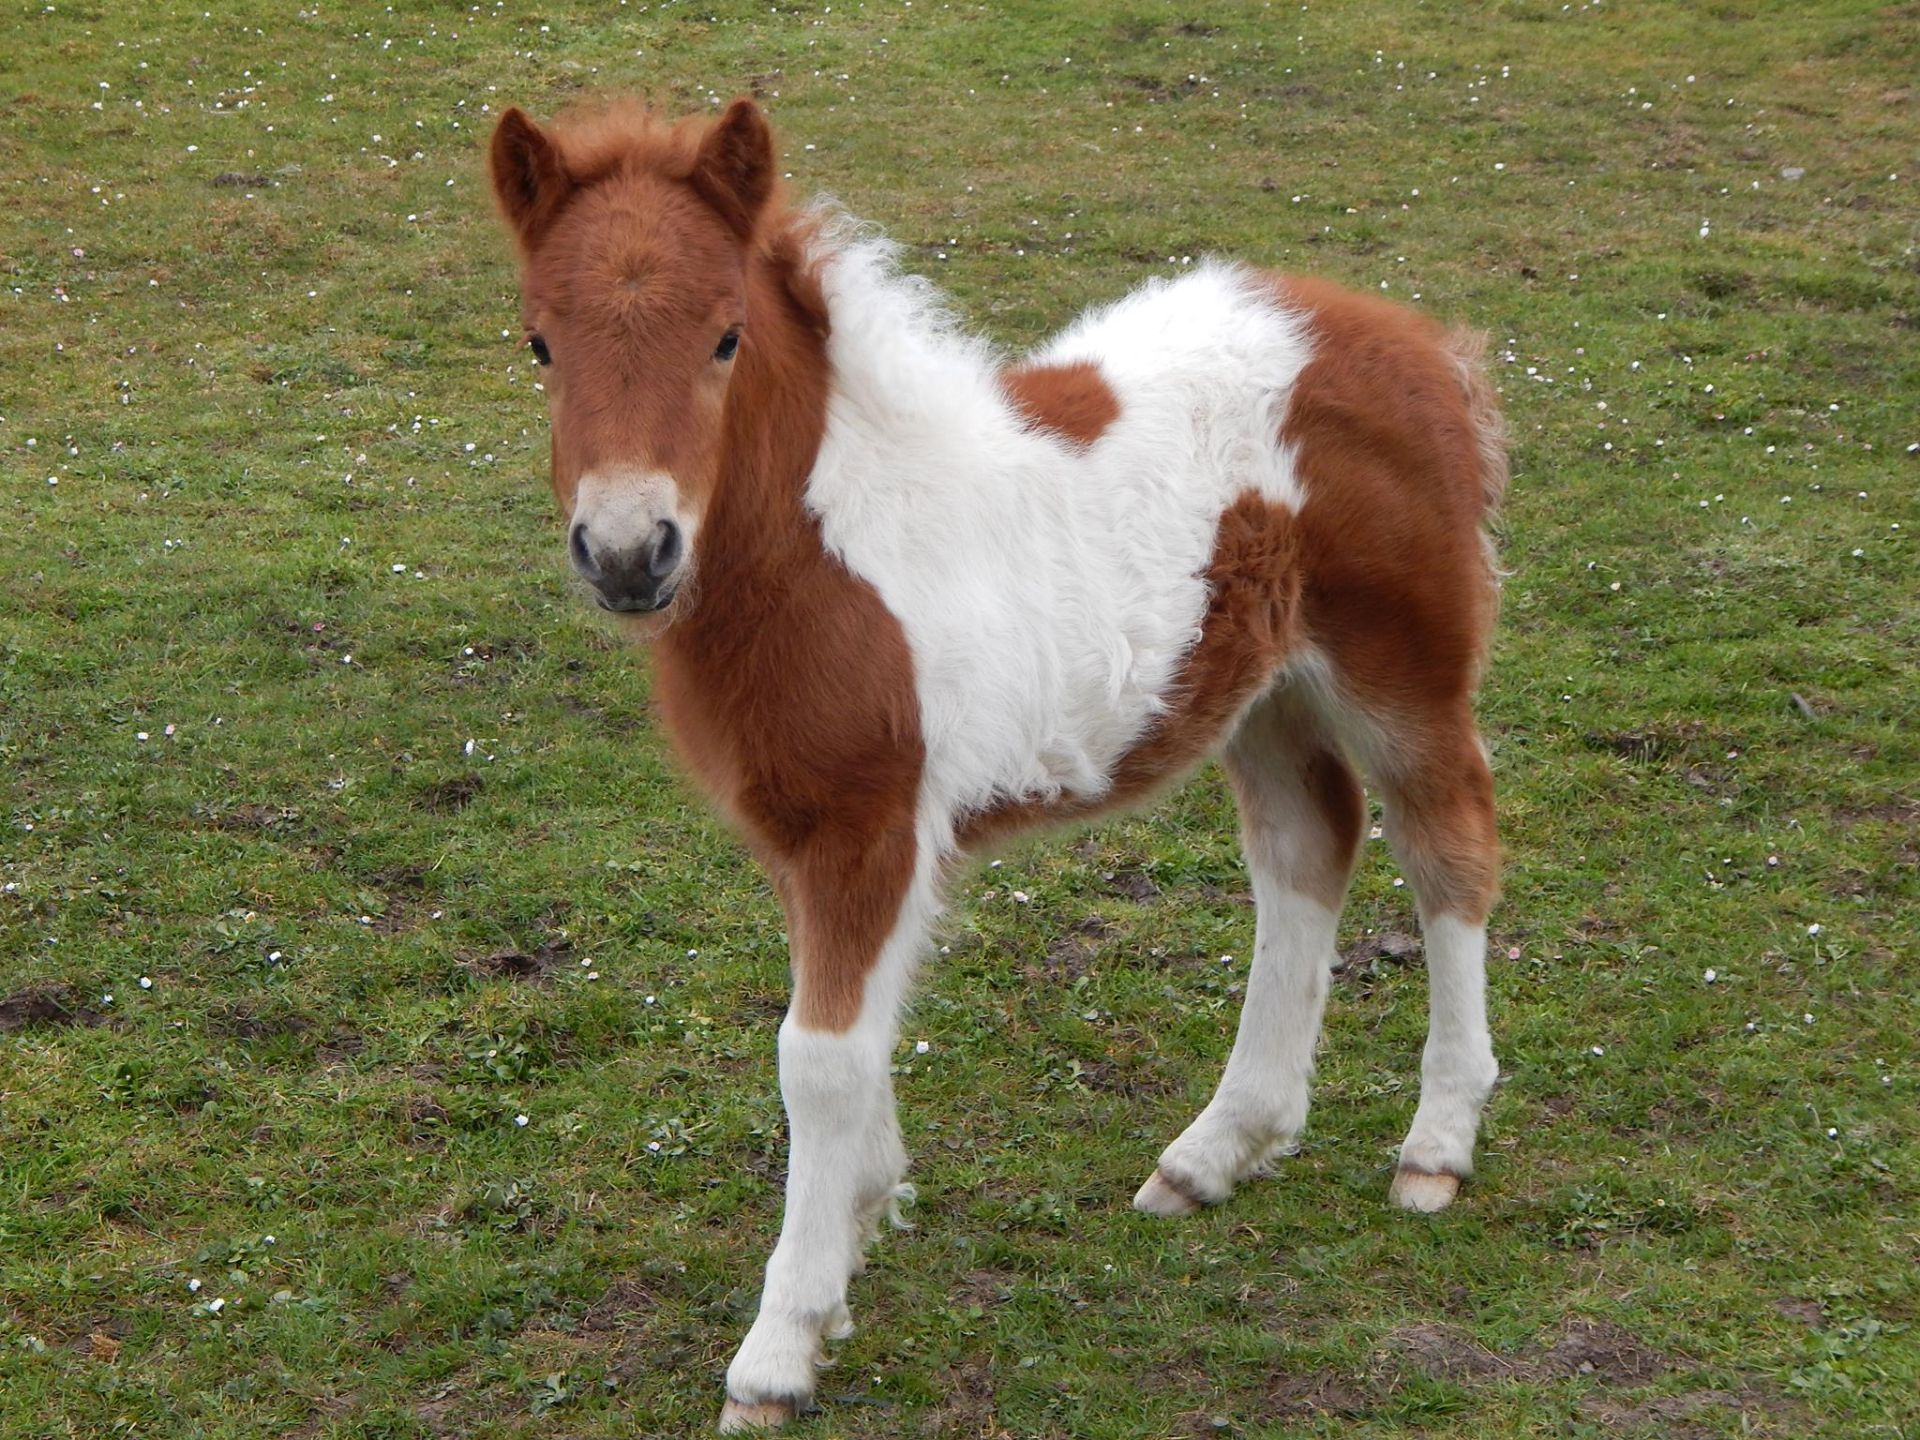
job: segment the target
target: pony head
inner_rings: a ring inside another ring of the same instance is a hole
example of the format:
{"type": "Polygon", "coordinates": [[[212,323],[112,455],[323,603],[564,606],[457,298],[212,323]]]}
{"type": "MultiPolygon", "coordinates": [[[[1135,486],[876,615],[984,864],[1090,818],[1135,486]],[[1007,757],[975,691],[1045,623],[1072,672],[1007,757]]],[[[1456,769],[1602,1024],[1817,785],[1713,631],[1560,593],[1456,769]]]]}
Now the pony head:
{"type": "Polygon", "coordinates": [[[774,159],[769,125],[753,102],[740,99],[719,119],[666,124],[634,106],[544,130],[517,107],[504,111],[492,136],[489,167],[497,203],[518,244],[525,341],[543,372],[551,419],[551,483],[566,522],[568,557],[600,606],[616,613],[664,620],[691,582],[704,512],[719,477],[724,416],[737,362],[755,342],[746,325],[749,257],[774,188],[774,159]]]}

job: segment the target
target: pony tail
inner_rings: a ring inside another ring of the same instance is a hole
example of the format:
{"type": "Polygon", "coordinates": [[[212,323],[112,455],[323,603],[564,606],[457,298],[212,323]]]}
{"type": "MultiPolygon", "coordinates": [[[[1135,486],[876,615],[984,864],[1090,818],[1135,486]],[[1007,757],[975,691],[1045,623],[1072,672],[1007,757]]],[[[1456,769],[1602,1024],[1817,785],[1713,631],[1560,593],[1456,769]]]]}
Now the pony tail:
{"type": "Polygon", "coordinates": [[[1486,332],[1455,329],[1445,334],[1445,349],[1454,366],[1458,383],[1467,403],[1469,420],[1475,437],[1484,511],[1489,516],[1498,509],[1509,482],[1509,465],[1506,424],[1485,366],[1486,332]]]}

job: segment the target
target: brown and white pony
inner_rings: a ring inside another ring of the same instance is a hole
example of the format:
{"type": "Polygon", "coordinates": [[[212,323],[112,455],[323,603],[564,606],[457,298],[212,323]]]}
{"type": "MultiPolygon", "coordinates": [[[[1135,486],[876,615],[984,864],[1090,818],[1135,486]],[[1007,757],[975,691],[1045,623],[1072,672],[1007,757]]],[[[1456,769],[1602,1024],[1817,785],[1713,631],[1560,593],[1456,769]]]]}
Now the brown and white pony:
{"type": "Polygon", "coordinates": [[[1432,990],[1421,1097],[1390,1192],[1400,1206],[1440,1210],[1470,1170],[1479,1112],[1498,1075],[1484,1013],[1485,924],[1498,882],[1492,779],[1471,709],[1496,604],[1484,524],[1506,481],[1501,423],[1472,342],[1415,313],[1325,284],[1212,261],[1092,312],[1017,364],[961,331],[929,285],[898,270],[890,245],[826,208],[792,209],[777,195],[774,141],[761,111],[743,99],[717,119],[666,123],[633,106],[540,128],[517,108],[505,111],[490,142],[493,188],[519,249],[526,340],[544,369],[552,423],[552,477],[572,563],[594,600],[655,646],[658,704],[685,761],[769,871],[788,916],[794,996],[777,1043],[791,1149],[786,1211],[756,1320],[729,1369],[722,1431],[778,1424],[809,1403],[824,1339],[848,1332],[847,1288],[878,1221],[908,1189],[889,1075],[901,1009],[947,879],[971,854],[1029,827],[1085,818],[1142,799],[1217,752],[1237,794],[1257,910],[1255,949],[1238,1037],[1215,1098],[1159,1158],[1133,1203],[1163,1217],[1218,1203],[1277,1156],[1302,1128],[1339,916],[1366,822],[1357,762],[1383,794],[1391,843],[1418,896],[1432,990]]]}

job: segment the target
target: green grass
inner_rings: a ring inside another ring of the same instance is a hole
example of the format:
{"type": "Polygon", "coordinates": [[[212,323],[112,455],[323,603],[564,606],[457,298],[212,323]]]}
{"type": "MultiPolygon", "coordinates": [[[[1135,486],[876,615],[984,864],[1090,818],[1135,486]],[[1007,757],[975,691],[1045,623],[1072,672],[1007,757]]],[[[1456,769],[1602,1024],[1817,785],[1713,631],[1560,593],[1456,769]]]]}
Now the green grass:
{"type": "MultiPolygon", "coordinates": [[[[478,147],[497,108],[642,87],[678,109],[757,86],[781,130],[794,180],[886,225],[987,331],[1017,346],[1185,255],[1219,251],[1336,277],[1489,329],[1516,443],[1503,626],[1485,698],[1509,857],[1491,989],[1506,1081],[1489,1110],[1481,1171],[1455,1211],[1430,1221],[1384,1207],[1387,1167],[1411,1114],[1424,1009],[1420,969],[1361,955],[1336,984],[1312,1127],[1281,1175],[1188,1224],[1150,1224],[1126,1208],[1134,1185],[1210,1090],[1229,1042],[1251,924],[1228,799],[1211,771],[1143,817],[1023,848],[958,893],[898,1063],[919,1225],[878,1248],[809,1436],[1914,1436],[1920,1433],[1919,587],[1913,557],[1920,380],[1915,11],[1853,4],[1111,5],[1090,17],[1036,4],[306,6],[22,2],[0,17],[0,585],[0,1435],[386,1437],[685,1435],[710,1422],[777,1223],[783,1140],[772,1058],[785,981],[780,916],[763,881],[675,772],[647,716],[648,673],[571,596],[545,485],[545,418],[517,339],[513,275],[484,193],[478,147]]],[[[1413,925],[1381,847],[1370,847],[1344,933],[1358,942],[1413,925]]]]}

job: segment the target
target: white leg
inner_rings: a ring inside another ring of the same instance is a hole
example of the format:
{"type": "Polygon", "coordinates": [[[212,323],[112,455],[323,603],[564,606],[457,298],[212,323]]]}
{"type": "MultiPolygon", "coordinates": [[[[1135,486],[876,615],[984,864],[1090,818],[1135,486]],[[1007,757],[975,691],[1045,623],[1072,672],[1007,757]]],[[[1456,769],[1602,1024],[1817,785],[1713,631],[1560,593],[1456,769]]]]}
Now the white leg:
{"type": "Polygon", "coordinates": [[[1240,1181],[1260,1172],[1293,1140],[1306,1120],[1314,1055],[1326,1000],[1340,905],[1350,876],[1364,810],[1358,783],[1337,751],[1322,737],[1309,708],[1283,695],[1265,701],[1250,714],[1225,755],[1242,814],[1243,840],[1257,906],[1255,948],[1237,1037],[1218,1091],[1199,1117],[1162,1153],[1157,1169],[1135,1197],[1136,1208],[1159,1215],[1181,1214],[1225,1199],[1240,1181]]]}
{"type": "Polygon", "coordinates": [[[1240,1181],[1260,1172],[1296,1137],[1306,1118],[1316,1045],[1326,998],[1338,913],[1256,874],[1256,944],[1238,1034],[1220,1085],[1207,1107],[1161,1155],[1157,1169],[1136,1198],[1137,1207],[1152,1214],[1175,1214],[1223,1201],[1240,1181]]]}
{"type": "Polygon", "coordinates": [[[789,1018],[780,1035],[780,1073],[790,1132],[790,1166],[781,1236],[769,1261],[758,1316],[728,1370],[729,1408],[769,1406],[790,1416],[811,1397],[816,1367],[824,1363],[823,1338],[842,1338],[853,1329],[846,1301],[848,1282],[860,1267],[862,1249],[898,1193],[907,1163],[895,1115],[889,1075],[894,1026],[889,1023],[859,1027],[846,1034],[807,1032],[789,1018]]]}
{"type": "Polygon", "coordinates": [[[824,1339],[845,1337],[853,1328],[847,1304],[848,1283],[861,1267],[864,1245],[912,1190],[902,1182],[908,1160],[899,1133],[889,1069],[898,1031],[898,1011],[933,909],[930,883],[918,882],[869,975],[858,1020],[842,1032],[805,1026],[796,1008],[782,1024],[779,1042],[780,1083],[789,1123],[789,1172],[782,1232],[768,1264],[758,1316],[727,1370],[728,1399],[718,1427],[723,1433],[779,1425],[806,1407],[814,1388],[816,1370],[824,1361],[824,1339]]]}
{"type": "Polygon", "coordinates": [[[1446,1208],[1471,1170],[1480,1112],[1498,1077],[1486,1014],[1486,917],[1497,892],[1498,858],[1491,771],[1469,715],[1461,713],[1429,732],[1423,743],[1379,770],[1387,794],[1388,830],[1396,855],[1412,883],[1420,909],[1429,982],[1429,1033],[1423,1057],[1421,1099],[1404,1143],[1389,1198],[1404,1208],[1428,1212],[1446,1208]]]}
{"type": "Polygon", "coordinates": [[[1429,1034],[1423,1057],[1421,1097],[1413,1124],[1402,1146],[1391,1199],[1405,1208],[1426,1211],[1442,1209],[1454,1196],[1461,1178],[1471,1173],[1480,1112],[1499,1075],[1486,1018],[1485,983],[1486,926],[1449,915],[1422,916],[1430,991],[1429,1034]]]}

